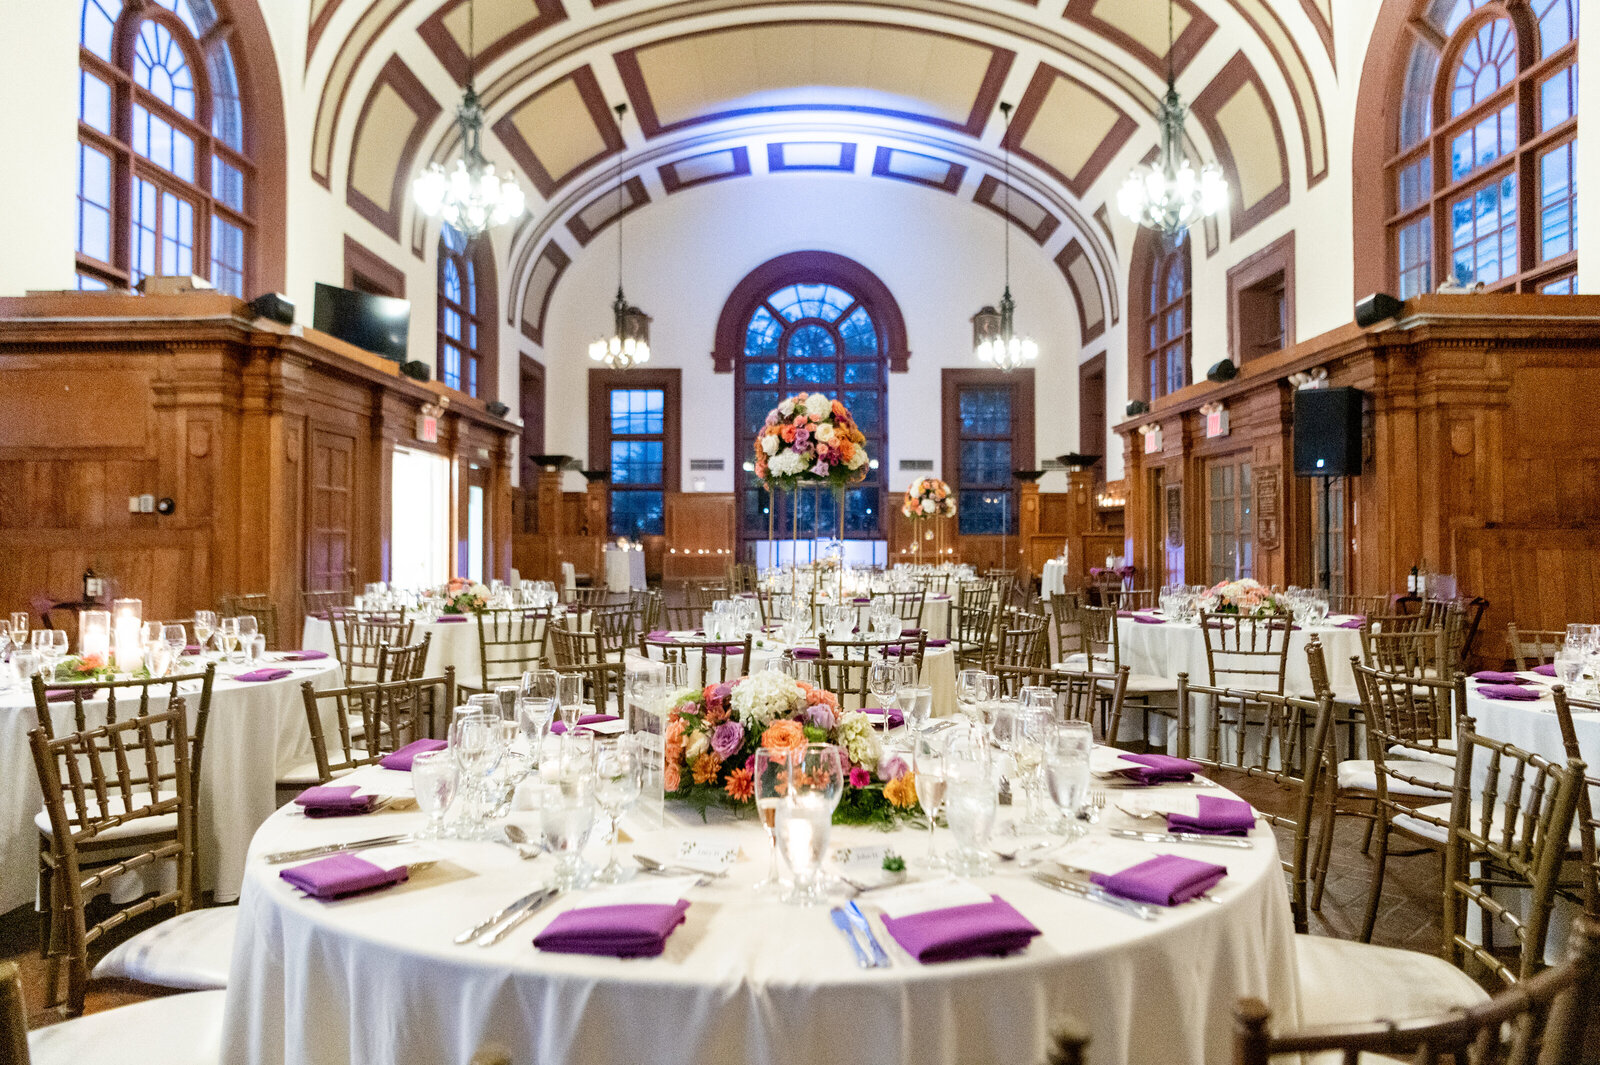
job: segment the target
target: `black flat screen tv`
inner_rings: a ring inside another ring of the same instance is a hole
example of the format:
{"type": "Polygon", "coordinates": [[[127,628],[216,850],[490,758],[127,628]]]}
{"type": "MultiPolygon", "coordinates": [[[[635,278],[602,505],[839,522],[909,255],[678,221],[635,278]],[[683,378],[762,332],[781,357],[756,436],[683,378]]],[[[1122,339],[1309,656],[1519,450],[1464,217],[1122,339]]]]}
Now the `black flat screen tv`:
{"type": "Polygon", "coordinates": [[[410,307],[408,300],[382,296],[316,283],[313,327],[377,355],[399,362],[406,362],[410,307]]]}

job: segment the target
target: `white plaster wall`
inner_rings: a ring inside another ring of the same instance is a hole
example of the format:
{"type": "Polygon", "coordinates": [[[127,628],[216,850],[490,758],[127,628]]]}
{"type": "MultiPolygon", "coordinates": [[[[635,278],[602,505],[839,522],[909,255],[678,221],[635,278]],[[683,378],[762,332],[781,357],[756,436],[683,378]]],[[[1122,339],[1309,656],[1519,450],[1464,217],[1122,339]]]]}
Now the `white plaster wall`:
{"type": "Polygon", "coordinates": [[[0,295],[19,295],[26,291],[75,288],[78,63],[79,5],[62,0],[32,3],[8,0],[0,4],[0,101],[5,101],[0,133],[9,147],[0,159],[0,263],[0,295]]]}

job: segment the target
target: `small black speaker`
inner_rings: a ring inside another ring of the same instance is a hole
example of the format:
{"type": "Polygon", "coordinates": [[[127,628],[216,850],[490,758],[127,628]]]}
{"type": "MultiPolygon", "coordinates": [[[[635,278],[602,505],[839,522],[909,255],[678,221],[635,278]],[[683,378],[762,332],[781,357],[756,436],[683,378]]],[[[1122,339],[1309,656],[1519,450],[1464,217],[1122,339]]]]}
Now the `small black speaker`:
{"type": "Polygon", "coordinates": [[[1402,302],[1394,297],[1385,293],[1374,293],[1357,302],[1355,309],[1355,321],[1362,328],[1369,327],[1399,314],[1403,306],[1402,302]]]}
{"type": "Polygon", "coordinates": [[[286,325],[294,324],[295,304],[285,296],[279,293],[266,293],[251,301],[249,305],[256,315],[286,325]]]}
{"type": "Polygon", "coordinates": [[[1219,383],[1234,379],[1238,374],[1238,366],[1230,359],[1224,359],[1214,364],[1207,370],[1206,377],[1210,381],[1219,383]]]}
{"type": "Polygon", "coordinates": [[[1354,476],[1360,474],[1362,465],[1361,422],[1364,393],[1355,388],[1302,389],[1295,393],[1293,424],[1293,461],[1295,474],[1303,476],[1354,476]]]}

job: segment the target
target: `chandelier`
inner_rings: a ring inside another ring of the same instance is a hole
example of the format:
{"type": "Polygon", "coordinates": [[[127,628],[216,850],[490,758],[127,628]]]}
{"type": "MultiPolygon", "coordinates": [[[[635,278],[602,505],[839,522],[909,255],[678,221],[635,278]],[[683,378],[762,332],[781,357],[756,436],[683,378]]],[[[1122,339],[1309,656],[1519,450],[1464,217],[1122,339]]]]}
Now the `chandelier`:
{"type": "MultiPolygon", "coordinates": [[[[613,323],[611,334],[592,341],[589,347],[589,358],[611,369],[622,370],[648,362],[650,355],[648,336],[651,318],[637,307],[629,305],[623,290],[623,209],[622,198],[624,187],[621,181],[622,157],[620,152],[613,180],[617,187],[617,210],[615,215],[617,230],[617,260],[618,288],[612,305],[613,323]]],[[[627,111],[627,103],[614,106],[620,126],[627,111]]]]}
{"type": "Polygon", "coordinates": [[[1002,141],[1004,164],[1003,236],[1005,284],[998,311],[989,305],[984,307],[973,317],[975,357],[983,364],[1007,371],[1030,364],[1037,359],[1038,345],[1029,337],[1016,335],[1014,326],[1015,302],[1009,288],[1009,233],[1011,225],[1009,202],[1011,183],[1009,164],[1009,119],[1013,105],[1003,102],[999,106],[1005,121],[1005,130],[1002,141]]]}
{"type": "Polygon", "coordinates": [[[1226,203],[1229,189],[1216,163],[1206,164],[1198,173],[1185,155],[1183,148],[1187,107],[1176,92],[1173,65],[1173,3],[1169,0],[1169,46],[1167,54],[1167,90],[1160,109],[1161,148],[1158,159],[1132,171],[1118,192],[1117,201],[1119,211],[1133,222],[1179,239],[1192,222],[1215,215],[1226,203]]]}
{"type": "Polygon", "coordinates": [[[440,217],[470,241],[490,228],[518,219],[525,211],[525,197],[521,188],[509,174],[503,178],[481,153],[481,138],[485,115],[474,87],[475,57],[475,8],[469,1],[468,16],[468,78],[462,101],[455,112],[463,143],[463,154],[449,172],[436,161],[413,181],[413,198],[419,210],[429,218],[440,217]]]}

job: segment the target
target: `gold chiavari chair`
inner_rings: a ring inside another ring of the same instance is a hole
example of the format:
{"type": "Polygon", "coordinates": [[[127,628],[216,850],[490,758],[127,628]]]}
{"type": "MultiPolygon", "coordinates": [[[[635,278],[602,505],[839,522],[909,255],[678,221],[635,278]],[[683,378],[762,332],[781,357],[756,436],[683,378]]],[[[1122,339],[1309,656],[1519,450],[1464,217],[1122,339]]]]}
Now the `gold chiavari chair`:
{"type": "MultiPolygon", "coordinates": [[[[400,647],[380,646],[376,682],[412,681],[419,680],[425,676],[432,633],[425,633],[421,641],[400,647]]],[[[434,705],[430,702],[422,709],[427,721],[426,734],[431,737],[438,736],[440,720],[436,715],[434,705]]],[[[445,707],[446,712],[453,708],[445,707]]]]}
{"type": "MultiPolygon", "coordinates": [[[[1565,896],[1580,901],[1589,917],[1600,918],[1600,855],[1597,851],[1597,835],[1600,831],[1600,813],[1596,809],[1594,794],[1600,794],[1600,777],[1595,769],[1589,768],[1582,787],[1578,789],[1577,811],[1575,818],[1579,835],[1578,857],[1580,864],[1578,892],[1562,891],[1565,896]]],[[[1559,726],[1569,764],[1584,762],[1572,715],[1574,706],[1589,713],[1600,713],[1600,702],[1569,699],[1564,685],[1555,685],[1553,692],[1559,726]]]]}
{"type": "Polygon", "coordinates": [[[256,618],[259,634],[264,636],[267,650],[282,650],[279,640],[279,630],[277,605],[264,593],[245,593],[236,595],[226,595],[221,597],[222,616],[252,616],[256,618]]]}
{"type": "Polygon", "coordinates": [[[1125,666],[1112,673],[1103,673],[1001,664],[995,670],[1001,692],[1008,698],[1018,698],[1024,686],[1046,686],[1055,691],[1062,719],[1089,723],[1096,731],[1097,742],[1112,744],[1119,731],[1129,670],[1125,666]]]}
{"type": "Polygon", "coordinates": [[[1120,590],[1108,590],[1103,596],[1110,601],[1104,604],[1120,611],[1134,611],[1155,610],[1158,605],[1158,591],[1153,589],[1122,589],[1120,590]]]}
{"type": "Polygon", "coordinates": [[[927,637],[923,632],[893,638],[868,636],[844,640],[829,638],[825,632],[819,635],[819,656],[824,658],[875,659],[880,660],[891,659],[914,666],[920,676],[926,650],[927,637]]]}
{"type": "Polygon", "coordinates": [[[626,718],[625,693],[626,666],[620,662],[589,662],[560,667],[562,673],[579,675],[584,678],[585,701],[593,710],[588,712],[613,714],[626,718]]]}
{"type": "Polygon", "coordinates": [[[300,595],[302,615],[323,618],[331,617],[332,612],[353,606],[353,593],[349,591],[320,591],[316,592],[304,592],[300,595]]]}
{"type": "Polygon", "coordinates": [[[913,630],[922,631],[927,592],[920,589],[910,591],[886,592],[873,597],[873,605],[879,600],[887,599],[892,602],[896,616],[902,621],[904,627],[902,631],[913,630]]]}
{"type": "Polygon", "coordinates": [[[1513,622],[1508,625],[1507,645],[1508,653],[1518,670],[1530,670],[1538,665],[1552,663],[1565,647],[1566,631],[1521,629],[1513,622]]]}
{"type": "Polygon", "coordinates": [[[982,668],[992,673],[1001,665],[1013,665],[1035,667],[1046,665],[1047,652],[1047,619],[1041,615],[1017,613],[1001,617],[991,653],[986,657],[982,668]]]}
{"type": "Polygon", "coordinates": [[[1287,615],[1250,616],[1201,612],[1200,626],[1205,645],[1210,685],[1283,694],[1291,621],[1287,615]]]}
{"type": "Polygon", "coordinates": [[[456,687],[453,667],[446,667],[441,677],[383,682],[318,691],[309,680],[300,686],[313,752],[313,761],[290,771],[278,783],[281,798],[287,798],[311,785],[327,783],[362,766],[375,764],[388,754],[428,734],[424,724],[440,714],[448,715],[455,706],[456,687]]]}
{"type": "Polygon", "coordinates": [[[662,614],[662,598],[660,592],[649,590],[638,590],[630,593],[630,607],[634,615],[633,630],[635,634],[641,635],[658,627],[662,614]]]}
{"type": "Polygon", "coordinates": [[[1385,613],[1388,605],[1388,597],[1383,595],[1362,595],[1346,593],[1328,593],[1329,614],[1365,616],[1385,613]]]}
{"type": "Polygon", "coordinates": [[[689,606],[697,608],[703,613],[711,610],[716,601],[728,599],[730,595],[729,588],[726,584],[702,581],[687,583],[684,588],[684,602],[689,606]]]}
{"type": "Polygon", "coordinates": [[[578,667],[604,664],[605,656],[598,636],[595,632],[571,629],[562,623],[554,623],[547,630],[552,668],[563,671],[572,671],[578,667]]]}
{"type": "Polygon", "coordinates": [[[621,662],[629,649],[637,646],[641,634],[649,630],[639,628],[642,617],[630,601],[612,605],[595,607],[590,610],[590,630],[596,637],[605,661],[621,662]]]}
{"type": "Polygon", "coordinates": [[[693,606],[681,605],[663,605],[663,612],[666,628],[671,631],[692,632],[701,630],[705,611],[693,606]]]}
{"type": "Polygon", "coordinates": [[[912,580],[926,593],[930,595],[948,593],[951,578],[949,574],[937,573],[919,573],[913,575],[912,580]]]}
{"type": "Polygon", "coordinates": [[[547,608],[516,607],[481,611],[477,616],[479,640],[481,686],[475,690],[491,693],[498,684],[518,684],[524,672],[540,667],[545,655],[545,644],[553,628],[552,611],[547,608]]]}
{"type": "Polygon", "coordinates": [[[991,607],[969,607],[960,609],[953,615],[951,634],[953,651],[957,668],[985,668],[993,657],[999,614],[998,608],[991,607]]]}
{"type": "MultiPolygon", "coordinates": [[[[1075,648],[1062,647],[1063,664],[1066,668],[1118,673],[1122,667],[1119,631],[1115,611],[1108,607],[1082,606],[1075,611],[1078,642],[1075,648]]],[[[1144,735],[1149,736],[1149,714],[1171,718],[1175,715],[1172,708],[1162,704],[1176,697],[1176,680],[1152,674],[1134,674],[1130,670],[1125,697],[1138,701],[1145,716],[1144,735]]]]}
{"type": "Polygon", "coordinates": [[[613,593],[605,586],[595,586],[591,587],[574,587],[566,589],[565,601],[586,609],[593,607],[611,605],[621,602],[627,602],[627,593],[613,593]]]}
{"type": "Polygon", "coordinates": [[[665,663],[685,665],[692,682],[702,688],[711,683],[722,683],[745,676],[750,669],[752,637],[747,633],[742,640],[675,639],[646,636],[640,641],[639,650],[644,657],[665,663]]]}
{"type": "Polygon", "coordinates": [[[1364,659],[1369,666],[1384,672],[1449,679],[1451,671],[1445,628],[1403,628],[1399,630],[1373,631],[1369,624],[1363,626],[1360,633],[1364,659]],[[1441,666],[1447,667],[1441,674],[1441,666]]]}
{"type": "Polygon", "coordinates": [[[381,651],[384,646],[405,646],[411,642],[415,623],[404,618],[403,612],[379,615],[353,611],[335,611],[329,619],[335,657],[344,668],[344,676],[347,683],[369,683],[382,679],[379,673],[381,651]]]}
{"type": "Polygon", "coordinates": [[[1054,663],[1059,662],[1067,656],[1070,648],[1078,648],[1081,643],[1081,623],[1079,617],[1080,602],[1077,593],[1062,593],[1053,596],[1047,601],[1051,640],[1050,661],[1054,663]]]}

